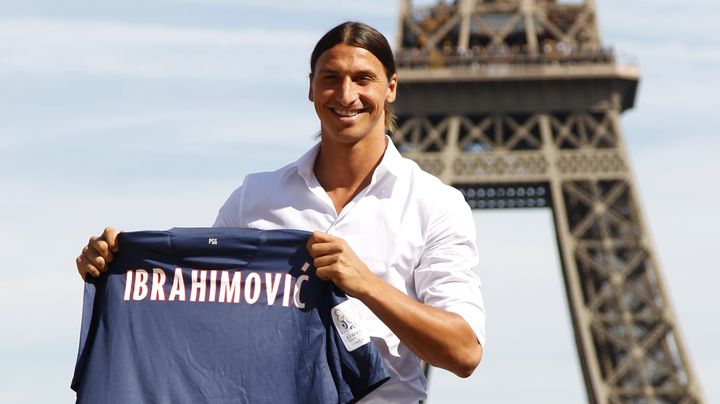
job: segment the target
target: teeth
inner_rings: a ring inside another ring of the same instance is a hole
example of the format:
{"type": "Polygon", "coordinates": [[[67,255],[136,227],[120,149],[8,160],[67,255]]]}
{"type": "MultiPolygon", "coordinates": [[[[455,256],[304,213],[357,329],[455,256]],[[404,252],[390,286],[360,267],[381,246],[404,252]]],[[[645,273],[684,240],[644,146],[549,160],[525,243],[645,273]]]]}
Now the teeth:
{"type": "Polygon", "coordinates": [[[334,109],[334,112],[339,115],[347,117],[352,117],[358,115],[359,111],[355,110],[354,111],[348,110],[346,110],[334,109]]]}

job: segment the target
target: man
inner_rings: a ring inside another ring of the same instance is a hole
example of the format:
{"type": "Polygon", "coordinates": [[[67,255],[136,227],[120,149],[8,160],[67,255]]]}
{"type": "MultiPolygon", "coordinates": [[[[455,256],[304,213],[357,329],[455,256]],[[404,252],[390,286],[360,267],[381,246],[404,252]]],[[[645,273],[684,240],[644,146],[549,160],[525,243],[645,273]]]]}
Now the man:
{"type": "MultiPolygon", "coordinates": [[[[264,229],[287,228],[314,231],[306,244],[320,278],[331,281],[351,297],[383,357],[392,378],[362,402],[416,403],[426,396],[426,386],[418,358],[463,377],[469,376],[480,362],[484,341],[484,312],[479,281],[471,269],[478,263],[474,227],[470,210],[460,193],[420,169],[415,163],[401,157],[385,133],[394,126],[391,105],[395,100],[398,80],[392,53],[386,39],[376,30],[364,24],[349,21],[332,29],[321,38],[312,52],[309,95],[321,124],[320,143],[295,162],[276,171],[249,175],[220,209],[215,226],[260,228],[264,229]]],[[[76,261],[81,276],[98,276],[117,250],[116,231],[107,227],[102,236],[92,238],[76,261]]]]}

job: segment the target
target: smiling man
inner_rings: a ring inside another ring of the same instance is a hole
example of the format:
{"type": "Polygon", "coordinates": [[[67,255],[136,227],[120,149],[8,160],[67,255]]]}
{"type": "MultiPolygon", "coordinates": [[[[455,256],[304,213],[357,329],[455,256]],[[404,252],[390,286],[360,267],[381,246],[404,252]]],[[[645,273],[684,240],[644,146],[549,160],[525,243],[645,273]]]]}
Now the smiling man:
{"type": "MultiPolygon", "coordinates": [[[[332,29],[319,40],[311,56],[309,98],[314,104],[321,127],[320,142],[298,160],[276,171],[248,175],[220,209],[214,226],[268,229],[296,229],[312,231],[307,246],[320,278],[331,281],[351,297],[355,309],[382,355],[391,379],[361,402],[416,403],[426,396],[426,382],[420,367],[420,359],[464,377],[469,376],[481,361],[485,337],[484,324],[485,316],[479,280],[472,269],[477,263],[474,224],[470,209],[459,192],[423,171],[413,162],[402,157],[386,134],[395,126],[391,107],[396,97],[398,79],[391,50],[385,37],[370,26],[355,22],[347,22],[332,29]]],[[[108,228],[100,238],[92,238],[76,261],[80,275],[98,276],[117,249],[114,229],[108,228]]]]}

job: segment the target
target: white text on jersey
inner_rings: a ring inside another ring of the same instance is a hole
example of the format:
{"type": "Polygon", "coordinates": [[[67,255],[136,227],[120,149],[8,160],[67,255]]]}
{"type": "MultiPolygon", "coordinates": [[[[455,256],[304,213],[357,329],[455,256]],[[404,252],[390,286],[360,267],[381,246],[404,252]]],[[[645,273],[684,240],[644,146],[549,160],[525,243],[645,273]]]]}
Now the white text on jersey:
{"type": "Polygon", "coordinates": [[[264,290],[264,302],[268,305],[273,306],[277,304],[287,308],[291,304],[300,309],[305,309],[305,303],[301,301],[300,296],[303,285],[309,280],[309,275],[302,275],[296,278],[287,273],[263,273],[247,271],[215,270],[191,270],[190,285],[186,288],[186,282],[183,276],[182,268],[175,268],[169,293],[166,294],[167,275],[165,271],[159,268],[153,268],[151,272],[145,269],[128,270],[126,274],[124,294],[124,301],[173,301],[238,303],[255,304],[259,301],[264,290]],[[281,299],[277,299],[282,287],[281,299]]]}

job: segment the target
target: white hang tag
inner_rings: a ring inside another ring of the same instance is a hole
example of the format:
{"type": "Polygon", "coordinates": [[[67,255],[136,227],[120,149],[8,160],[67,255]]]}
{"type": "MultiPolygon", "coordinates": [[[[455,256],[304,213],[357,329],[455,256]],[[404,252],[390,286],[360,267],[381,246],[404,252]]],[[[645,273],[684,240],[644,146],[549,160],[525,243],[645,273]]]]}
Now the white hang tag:
{"type": "Polygon", "coordinates": [[[350,300],[346,300],[331,309],[331,315],[334,325],[337,330],[346,349],[350,352],[370,342],[369,332],[362,321],[354,306],[350,300]]]}

